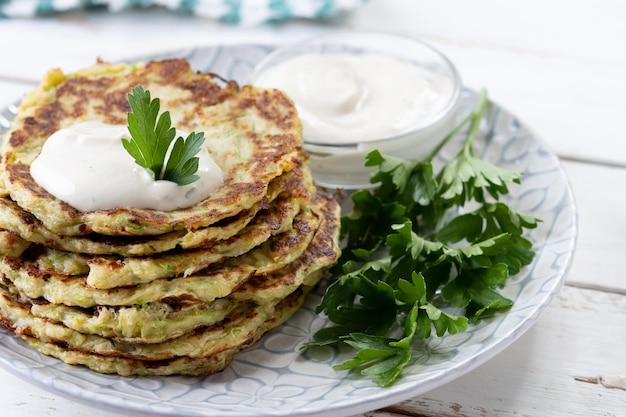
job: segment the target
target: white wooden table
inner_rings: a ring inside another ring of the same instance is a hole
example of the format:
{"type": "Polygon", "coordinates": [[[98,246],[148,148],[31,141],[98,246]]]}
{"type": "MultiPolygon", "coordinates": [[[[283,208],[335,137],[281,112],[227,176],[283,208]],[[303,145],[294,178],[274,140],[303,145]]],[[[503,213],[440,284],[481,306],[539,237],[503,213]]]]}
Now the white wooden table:
{"type": "MultiPolygon", "coordinates": [[[[275,26],[247,28],[222,25],[210,20],[177,15],[161,10],[129,11],[118,14],[96,13],[73,13],[35,20],[0,20],[0,108],[18,100],[52,66],[71,71],[93,63],[97,57],[112,60],[193,46],[241,43],[282,43],[345,27],[388,30],[414,34],[441,49],[457,65],[466,86],[476,89],[487,87],[490,98],[518,116],[560,156],[575,192],[579,211],[579,236],[577,253],[563,289],[533,327],[509,348],[466,376],[423,395],[366,415],[383,417],[400,416],[626,416],[626,279],[623,274],[626,239],[626,126],[626,3],[616,0],[581,1],[499,0],[371,0],[343,20],[331,23],[291,22],[275,26]]],[[[0,369],[0,407],[4,416],[104,417],[113,413],[53,395],[0,369]]]]}

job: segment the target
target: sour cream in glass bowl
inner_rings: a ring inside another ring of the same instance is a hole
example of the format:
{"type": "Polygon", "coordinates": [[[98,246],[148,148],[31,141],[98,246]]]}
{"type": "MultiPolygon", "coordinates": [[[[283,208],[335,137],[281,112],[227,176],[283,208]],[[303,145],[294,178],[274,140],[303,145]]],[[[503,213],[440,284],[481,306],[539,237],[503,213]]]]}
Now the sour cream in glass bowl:
{"type": "Polygon", "coordinates": [[[388,33],[362,32],[355,31],[330,34],[276,49],[255,66],[248,82],[260,87],[277,88],[286,92],[295,103],[302,123],[305,148],[311,157],[309,163],[315,180],[318,185],[330,188],[356,189],[370,187],[369,178],[373,170],[364,166],[366,154],[377,148],[381,153],[407,158],[420,159],[426,156],[454,126],[461,89],[460,77],[453,64],[441,53],[425,43],[413,38],[388,33]]]}

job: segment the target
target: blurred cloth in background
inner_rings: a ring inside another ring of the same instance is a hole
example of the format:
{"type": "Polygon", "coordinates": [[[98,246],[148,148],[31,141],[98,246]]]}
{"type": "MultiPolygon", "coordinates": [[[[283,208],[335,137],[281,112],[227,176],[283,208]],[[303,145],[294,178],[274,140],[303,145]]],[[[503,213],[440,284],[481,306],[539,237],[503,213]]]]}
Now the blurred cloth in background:
{"type": "Polygon", "coordinates": [[[162,7],[175,12],[205,17],[227,22],[245,25],[255,25],[297,18],[302,19],[330,19],[341,15],[355,8],[367,0],[0,0],[0,17],[6,18],[39,16],[81,9],[86,10],[106,10],[112,12],[117,12],[130,8],[162,7]]]}

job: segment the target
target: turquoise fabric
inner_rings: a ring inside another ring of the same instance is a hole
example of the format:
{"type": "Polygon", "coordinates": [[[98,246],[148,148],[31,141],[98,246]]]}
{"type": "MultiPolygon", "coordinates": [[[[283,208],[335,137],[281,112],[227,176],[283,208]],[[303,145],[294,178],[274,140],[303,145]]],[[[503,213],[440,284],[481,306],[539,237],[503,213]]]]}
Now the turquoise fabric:
{"type": "Polygon", "coordinates": [[[297,18],[304,19],[325,19],[332,18],[355,8],[367,0],[0,0],[0,17],[6,18],[27,17],[33,17],[82,9],[103,9],[113,12],[117,12],[131,8],[161,7],[178,13],[202,16],[236,24],[256,24],[297,18]]]}

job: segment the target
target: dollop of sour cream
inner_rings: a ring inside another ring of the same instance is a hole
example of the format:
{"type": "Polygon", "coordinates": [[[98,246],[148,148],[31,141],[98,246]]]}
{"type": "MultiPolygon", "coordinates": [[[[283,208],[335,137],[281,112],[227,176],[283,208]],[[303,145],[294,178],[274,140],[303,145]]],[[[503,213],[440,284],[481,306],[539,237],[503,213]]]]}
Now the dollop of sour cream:
{"type": "MultiPolygon", "coordinates": [[[[199,159],[198,180],[190,184],[182,186],[170,181],[154,179],[149,171],[135,163],[134,158],[124,149],[121,139],[131,137],[125,125],[111,125],[93,121],[87,121],[61,129],[50,136],[43,146],[40,154],[32,164],[30,169],[31,175],[38,184],[54,196],[82,211],[88,211],[121,208],[143,208],[167,211],[191,206],[203,200],[216,191],[223,183],[222,171],[212,158],[204,146],[197,155],[199,159]]],[[[177,132],[177,136],[187,137],[187,133],[177,132]]]]}
{"type": "Polygon", "coordinates": [[[453,92],[453,86],[450,80],[444,76],[389,55],[379,54],[320,54],[312,53],[298,56],[269,68],[254,81],[256,85],[281,89],[287,93],[295,103],[303,126],[303,135],[307,141],[317,143],[353,143],[388,138],[403,134],[433,119],[449,102],[453,92]]]}

